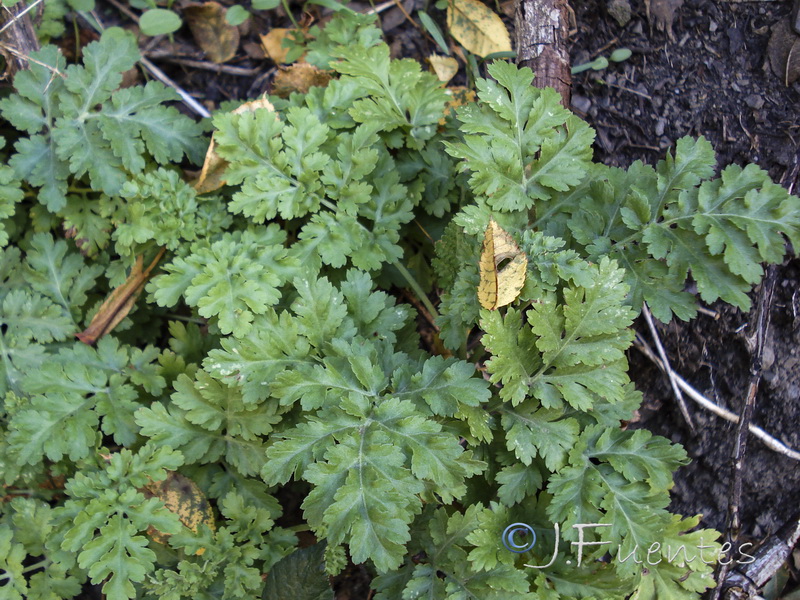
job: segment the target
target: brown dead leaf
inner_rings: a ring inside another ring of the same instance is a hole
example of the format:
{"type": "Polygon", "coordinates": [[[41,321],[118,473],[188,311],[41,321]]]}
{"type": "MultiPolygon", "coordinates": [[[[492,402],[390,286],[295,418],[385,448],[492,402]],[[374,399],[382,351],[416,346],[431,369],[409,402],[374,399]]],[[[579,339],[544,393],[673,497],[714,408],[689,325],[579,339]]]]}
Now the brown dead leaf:
{"type": "Polygon", "coordinates": [[[86,329],[75,336],[87,345],[93,345],[99,338],[113,330],[127,315],[133,307],[149,278],[152,271],[164,255],[165,248],[161,248],[157,255],[146,269],[142,270],[143,262],[142,256],[138,256],[129,276],[123,284],[115,289],[102,304],[86,329]]]}
{"type": "Polygon", "coordinates": [[[288,98],[292,92],[307,93],[311,87],[325,87],[332,78],[331,74],[316,67],[308,63],[297,63],[290,66],[280,68],[274,78],[272,93],[283,98],[288,98]]]}
{"type": "Polygon", "coordinates": [[[500,11],[505,15],[510,18],[515,18],[516,4],[515,0],[506,0],[500,3],[500,11]]]}
{"type": "MultiPolygon", "coordinates": [[[[212,136],[204,161],[203,167],[196,181],[191,184],[198,194],[203,194],[212,192],[222,187],[226,184],[224,176],[228,163],[217,154],[215,150],[215,142],[212,136]]],[[[274,107],[266,98],[262,98],[251,101],[245,103],[233,110],[233,114],[241,114],[247,112],[251,112],[260,109],[267,109],[274,112],[274,107]]]]}
{"type": "MultiPolygon", "coordinates": [[[[180,473],[169,471],[166,478],[162,481],[150,483],[139,490],[148,498],[155,497],[161,500],[167,509],[177,515],[182,524],[192,531],[196,533],[200,524],[206,524],[211,530],[216,530],[215,521],[212,509],[207,499],[195,482],[180,473]]],[[[151,526],[147,532],[151,539],[157,543],[166,544],[169,536],[151,526]]],[[[202,548],[195,553],[201,555],[206,550],[202,548]]]]}
{"type": "Polygon", "coordinates": [[[674,39],[672,28],[677,10],[682,6],[684,0],[645,0],[645,5],[647,17],[650,24],[660,31],[666,31],[670,41],[674,39]]]}
{"type": "Polygon", "coordinates": [[[786,86],[790,85],[800,77],[800,37],[793,29],[789,19],[784,19],[772,26],[772,33],[767,46],[767,52],[772,71],[783,81],[786,86]]]}
{"type": "Polygon", "coordinates": [[[266,54],[274,63],[279,64],[286,62],[286,57],[290,48],[283,47],[282,43],[290,30],[286,28],[273,28],[265,35],[260,35],[261,44],[266,54]]]}
{"type": "Polygon", "coordinates": [[[215,63],[223,63],[235,56],[240,40],[238,28],[227,23],[225,17],[226,9],[216,2],[211,1],[203,4],[186,6],[183,10],[183,14],[197,43],[211,61],[215,63]]]}
{"type": "Polygon", "coordinates": [[[226,184],[224,176],[228,163],[217,154],[215,150],[215,142],[212,136],[204,161],[204,163],[198,179],[191,184],[199,195],[212,192],[222,187],[226,184]]]}
{"type": "Polygon", "coordinates": [[[517,298],[525,282],[528,260],[526,255],[519,247],[510,234],[501,228],[492,218],[486,229],[479,265],[480,281],[478,288],[478,298],[481,306],[489,310],[493,310],[509,304],[517,298]],[[510,260],[504,267],[500,267],[506,260],[510,260]]]}

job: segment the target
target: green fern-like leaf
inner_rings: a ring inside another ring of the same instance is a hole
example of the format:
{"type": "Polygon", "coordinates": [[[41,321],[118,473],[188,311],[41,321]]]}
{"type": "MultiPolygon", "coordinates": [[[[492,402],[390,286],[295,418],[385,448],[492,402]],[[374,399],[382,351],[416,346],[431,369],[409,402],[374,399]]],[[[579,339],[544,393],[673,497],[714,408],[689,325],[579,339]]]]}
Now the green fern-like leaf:
{"type": "MultiPolygon", "coordinates": [[[[307,480],[315,486],[303,506],[307,517],[314,528],[325,532],[330,544],[349,543],[354,560],[360,562],[370,558],[382,572],[392,568],[400,562],[409,539],[408,525],[421,507],[418,495],[429,490],[447,501],[464,494],[463,479],[481,468],[439,424],[427,416],[431,410],[449,411],[440,399],[456,393],[466,406],[486,400],[485,387],[469,377],[471,369],[462,369],[454,365],[444,371],[436,360],[409,383],[419,391],[407,390],[406,395],[425,403],[419,408],[413,400],[397,397],[386,365],[382,366],[375,346],[340,345],[335,354],[329,354],[322,366],[304,371],[302,378],[290,373],[281,377],[272,391],[286,404],[302,398],[304,410],[321,409],[294,428],[281,434],[278,441],[269,448],[262,474],[269,484],[284,481],[294,474],[307,480]],[[440,377],[439,385],[430,385],[440,377]]],[[[391,361],[394,365],[396,381],[408,380],[396,370],[404,360],[397,354],[391,361]]]]}
{"type": "Polygon", "coordinates": [[[135,454],[127,450],[111,455],[108,465],[103,468],[96,467],[73,478],[65,488],[70,500],[53,512],[56,524],[66,529],[60,549],[77,554],[79,566],[86,570],[92,582],[98,584],[105,581],[103,590],[110,598],[119,599],[136,597],[135,583],[142,582],[153,569],[156,558],[155,553],[147,547],[148,541],[142,533],[151,526],[164,533],[176,533],[182,528],[177,515],[164,508],[163,503],[155,498],[146,499],[138,489],[151,481],[158,481],[166,477],[166,469],[175,470],[182,462],[181,455],[168,448],[156,449],[152,446],[145,446],[135,454]]]}
{"type": "Polygon", "coordinates": [[[129,173],[142,172],[149,154],[156,162],[180,161],[185,154],[195,161],[201,160],[203,148],[199,138],[200,128],[174,108],[163,106],[165,102],[178,99],[175,93],[158,82],[150,82],[147,86],[116,90],[121,82],[123,72],[133,67],[140,56],[133,35],[118,28],[109,28],[98,41],[83,49],[83,65],[72,65],[65,69],[65,61],[55,47],[47,46],[33,54],[30,69],[19,73],[15,80],[16,93],[0,102],[0,113],[16,127],[28,133],[15,144],[16,153],[9,162],[18,177],[41,189],[38,197],[52,213],[65,208],[68,176],[88,176],[93,187],[110,195],[119,192],[129,173]]]}
{"type": "Polygon", "coordinates": [[[528,68],[519,69],[508,63],[496,62],[489,66],[489,72],[496,81],[481,80],[477,82],[482,105],[471,104],[457,112],[465,135],[463,143],[449,143],[445,145],[450,154],[462,160],[461,168],[471,172],[470,185],[475,193],[486,197],[489,205],[497,211],[509,211],[532,208],[536,200],[550,198],[554,192],[565,192],[582,181],[589,167],[594,132],[582,121],[561,107],[559,95],[552,89],[540,89],[532,86],[533,74],[528,68]]]}

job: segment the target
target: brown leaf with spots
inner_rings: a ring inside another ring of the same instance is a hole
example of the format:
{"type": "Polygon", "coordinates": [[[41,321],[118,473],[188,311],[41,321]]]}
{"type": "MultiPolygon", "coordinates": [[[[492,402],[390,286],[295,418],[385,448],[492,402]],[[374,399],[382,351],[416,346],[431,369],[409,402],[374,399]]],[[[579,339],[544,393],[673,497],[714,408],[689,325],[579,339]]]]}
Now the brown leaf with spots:
{"type": "Polygon", "coordinates": [[[450,97],[445,106],[444,115],[439,121],[439,125],[445,125],[447,117],[455,116],[457,107],[463,106],[476,99],[476,95],[475,91],[462,86],[453,86],[445,89],[445,93],[450,97]]]}
{"type": "Polygon", "coordinates": [[[186,6],[182,12],[188,24],[197,43],[211,61],[215,63],[223,63],[234,57],[238,49],[240,38],[238,28],[226,22],[226,9],[216,2],[211,1],[203,4],[186,6]]]}
{"type": "MultiPolygon", "coordinates": [[[[148,498],[155,497],[161,500],[167,509],[177,515],[183,525],[195,533],[201,524],[205,524],[212,530],[216,529],[213,511],[207,499],[195,482],[180,473],[169,471],[167,477],[162,481],[150,483],[139,490],[148,498]]],[[[147,532],[151,539],[157,543],[166,544],[169,536],[151,526],[147,532]]],[[[206,550],[202,548],[195,553],[200,555],[206,550]]]]}
{"type": "Polygon", "coordinates": [[[274,79],[272,92],[276,95],[283,98],[288,98],[292,92],[307,93],[311,87],[325,87],[332,78],[331,74],[307,63],[297,63],[287,67],[280,67],[274,79]]]}

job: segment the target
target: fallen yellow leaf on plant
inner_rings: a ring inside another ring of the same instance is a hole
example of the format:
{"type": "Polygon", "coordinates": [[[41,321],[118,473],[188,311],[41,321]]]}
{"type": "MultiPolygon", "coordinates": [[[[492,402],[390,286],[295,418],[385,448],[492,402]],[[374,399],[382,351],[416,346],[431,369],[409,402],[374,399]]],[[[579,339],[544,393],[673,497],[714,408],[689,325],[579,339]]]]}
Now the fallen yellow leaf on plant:
{"type": "Polygon", "coordinates": [[[290,48],[283,47],[282,42],[286,37],[290,30],[286,28],[273,28],[265,35],[259,35],[263,49],[269,58],[277,64],[286,62],[286,57],[290,48]]]}
{"type": "Polygon", "coordinates": [[[283,98],[288,98],[292,92],[307,93],[311,87],[326,87],[332,78],[330,73],[308,63],[296,63],[286,67],[280,67],[273,81],[272,93],[283,98]]]}
{"type": "Polygon", "coordinates": [[[511,303],[517,298],[525,282],[528,261],[527,257],[510,235],[492,219],[486,229],[479,266],[480,274],[480,281],[478,289],[478,298],[481,306],[489,310],[493,310],[511,303]],[[498,268],[507,258],[511,260],[502,269],[498,268]]]}
{"type": "MultiPolygon", "coordinates": [[[[157,482],[152,482],[140,489],[147,497],[155,497],[161,500],[167,509],[177,515],[182,524],[194,532],[198,530],[199,524],[205,524],[212,530],[216,530],[215,521],[212,509],[206,497],[194,481],[179,473],[170,471],[164,480],[157,482]]],[[[166,544],[169,536],[151,526],[148,530],[148,534],[154,542],[166,544]]],[[[200,555],[206,551],[201,547],[195,554],[200,555]]]]}

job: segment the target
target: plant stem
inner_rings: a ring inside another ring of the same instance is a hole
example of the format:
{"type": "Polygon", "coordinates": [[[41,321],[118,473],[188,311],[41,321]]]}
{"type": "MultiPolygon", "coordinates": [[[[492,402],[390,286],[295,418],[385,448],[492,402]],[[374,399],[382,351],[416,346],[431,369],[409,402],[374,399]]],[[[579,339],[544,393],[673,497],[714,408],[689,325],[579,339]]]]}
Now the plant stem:
{"type": "Polygon", "coordinates": [[[174,313],[167,313],[165,316],[170,319],[183,321],[197,324],[202,326],[207,324],[207,321],[199,318],[192,317],[181,315],[174,313]]]}
{"type": "Polygon", "coordinates": [[[301,28],[292,13],[287,0],[282,0],[283,6],[287,14],[294,26],[296,30],[301,31],[301,28]]]}
{"type": "Polygon", "coordinates": [[[407,268],[398,261],[392,261],[391,263],[401,274],[405,279],[415,293],[417,294],[418,298],[429,312],[434,320],[436,320],[440,317],[438,312],[420,285],[407,268]]]}
{"type": "MultiPolygon", "coordinates": [[[[23,574],[32,571],[48,566],[51,562],[51,560],[46,558],[38,562],[24,568],[22,571],[23,574]]],[[[0,582],[3,582],[7,580],[11,579],[11,574],[7,572],[3,575],[0,575],[0,582]]]]}

